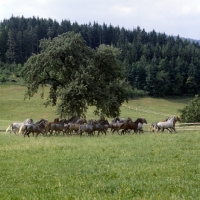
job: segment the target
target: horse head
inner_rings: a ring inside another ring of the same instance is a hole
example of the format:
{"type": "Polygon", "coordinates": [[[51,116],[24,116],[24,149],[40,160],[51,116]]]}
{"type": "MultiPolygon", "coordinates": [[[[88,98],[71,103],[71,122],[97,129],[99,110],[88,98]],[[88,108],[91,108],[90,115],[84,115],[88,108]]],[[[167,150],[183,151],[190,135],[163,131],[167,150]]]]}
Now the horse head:
{"type": "Polygon", "coordinates": [[[93,120],[91,119],[89,120],[88,121],[88,125],[94,125],[92,124],[97,123],[93,120]]]}
{"type": "Polygon", "coordinates": [[[24,123],[25,124],[32,124],[33,123],[33,119],[31,118],[29,118],[25,120],[24,123]]]}
{"type": "Polygon", "coordinates": [[[107,125],[105,124],[109,125],[109,124],[108,120],[105,119],[99,123],[102,123],[100,124],[107,125]]]}
{"type": "Polygon", "coordinates": [[[147,120],[144,118],[142,118],[143,122],[142,125],[143,123],[147,124],[147,120]]]}
{"type": "Polygon", "coordinates": [[[124,121],[127,122],[133,122],[131,118],[129,117],[124,121]]]}
{"type": "Polygon", "coordinates": [[[54,121],[55,122],[59,122],[59,118],[55,118],[54,121]]]}
{"type": "Polygon", "coordinates": [[[181,122],[180,118],[177,116],[176,115],[175,120],[181,122]]]}

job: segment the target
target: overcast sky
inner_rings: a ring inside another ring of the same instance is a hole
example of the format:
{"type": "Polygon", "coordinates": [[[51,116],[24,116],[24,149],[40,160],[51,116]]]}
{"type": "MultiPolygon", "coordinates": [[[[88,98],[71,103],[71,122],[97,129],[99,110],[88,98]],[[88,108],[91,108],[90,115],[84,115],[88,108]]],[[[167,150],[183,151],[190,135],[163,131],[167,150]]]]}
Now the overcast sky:
{"type": "Polygon", "coordinates": [[[199,40],[200,40],[200,0],[0,0],[0,22],[4,19],[9,19],[12,15],[16,17],[21,17],[22,15],[26,18],[29,17],[50,18],[60,23],[63,19],[70,20],[71,23],[76,21],[79,24],[86,24],[96,22],[100,25],[104,23],[108,25],[123,27],[131,30],[138,26],[148,32],[155,30],[156,32],[165,33],[169,35],[177,36],[199,40]]]}

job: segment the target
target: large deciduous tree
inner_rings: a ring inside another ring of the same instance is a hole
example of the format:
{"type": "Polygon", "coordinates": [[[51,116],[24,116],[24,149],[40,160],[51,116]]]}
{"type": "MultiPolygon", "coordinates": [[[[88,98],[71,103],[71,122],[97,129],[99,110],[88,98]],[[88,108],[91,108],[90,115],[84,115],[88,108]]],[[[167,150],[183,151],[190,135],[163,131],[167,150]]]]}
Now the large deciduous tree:
{"type": "MultiPolygon", "coordinates": [[[[43,39],[40,43],[41,53],[37,55],[33,54],[24,65],[23,75],[27,85],[27,90],[25,96],[30,98],[37,92],[40,86],[43,88],[46,86],[50,86],[49,94],[46,102],[46,106],[50,105],[54,106],[57,105],[58,113],[61,117],[76,115],[80,116],[85,114],[87,112],[88,106],[95,106],[95,114],[103,116],[113,117],[120,114],[120,107],[123,102],[128,100],[130,89],[129,85],[125,79],[124,66],[119,62],[120,50],[111,46],[105,45],[101,45],[95,50],[87,46],[85,41],[80,34],[76,34],[73,32],[67,32],[57,37],[52,40],[48,39],[43,39]]],[[[42,97],[44,94],[44,90],[42,90],[42,97]]]]}

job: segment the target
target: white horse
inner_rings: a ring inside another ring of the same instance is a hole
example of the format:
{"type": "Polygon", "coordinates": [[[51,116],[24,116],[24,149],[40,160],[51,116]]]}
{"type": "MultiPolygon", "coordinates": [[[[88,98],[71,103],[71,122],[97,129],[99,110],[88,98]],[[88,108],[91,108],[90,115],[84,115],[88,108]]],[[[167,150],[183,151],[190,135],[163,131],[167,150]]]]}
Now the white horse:
{"type": "Polygon", "coordinates": [[[174,117],[170,117],[167,121],[162,122],[158,122],[157,125],[157,131],[161,130],[163,133],[164,129],[167,129],[171,132],[172,129],[175,133],[176,132],[175,125],[175,124],[178,120],[180,123],[180,120],[178,116],[172,116],[174,117]]]}
{"type": "Polygon", "coordinates": [[[12,132],[16,133],[14,134],[17,135],[17,133],[22,125],[27,124],[32,124],[33,122],[34,121],[30,118],[27,119],[23,122],[15,122],[9,125],[7,129],[6,130],[7,133],[10,129],[10,136],[12,132]]]}

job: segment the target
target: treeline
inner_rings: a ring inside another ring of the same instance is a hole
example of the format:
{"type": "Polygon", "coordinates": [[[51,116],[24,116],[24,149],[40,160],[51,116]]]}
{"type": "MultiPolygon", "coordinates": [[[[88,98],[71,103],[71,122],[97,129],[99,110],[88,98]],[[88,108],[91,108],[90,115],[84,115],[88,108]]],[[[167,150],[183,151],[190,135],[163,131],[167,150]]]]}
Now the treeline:
{"type": "Polygon", "coordinates": [[[184,40],[179,37],[168,36],[164,33],[158,33],[153,30],[148,33],[145,30],[138,27],[132,30],[125,30],[127,29],[105,24],[101,25],[95,22],[93,23],[79,25],[78,23],[72,23],[68,20],[63,20],[60,24],[56,20],[31,17],[33,18],[16,17],[12,16],[10,19],[6,19],[0,22],[0,82],[6,81],[6,77],[9,73],[13,73],[20,77],[20,70],[29,57],[34,53],[37,54],[40,52],[39,43],[40,39],[47,38],[51,39],[59,35],[68,31],[73,31],[76,33],[80,33],[90,47],[95,48],[102,44],[112,45],[121,49],[122,53],[120,58],[126,69],[126,76],[132,87],[144,92],[152,96],[157,96],[192,95],[200,93],[200,45],[196,42],[192,42],[188,40],[184,40]]]}

